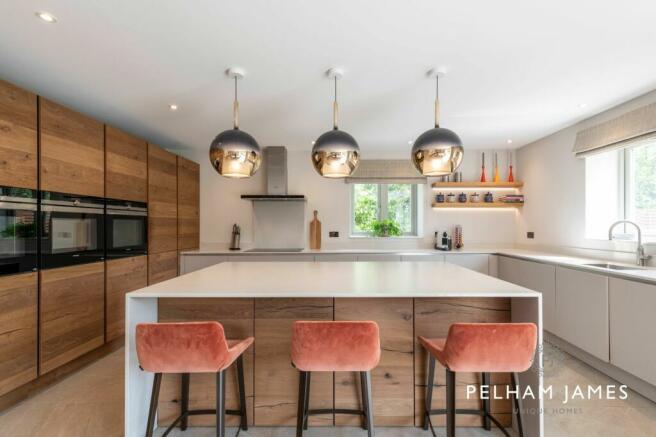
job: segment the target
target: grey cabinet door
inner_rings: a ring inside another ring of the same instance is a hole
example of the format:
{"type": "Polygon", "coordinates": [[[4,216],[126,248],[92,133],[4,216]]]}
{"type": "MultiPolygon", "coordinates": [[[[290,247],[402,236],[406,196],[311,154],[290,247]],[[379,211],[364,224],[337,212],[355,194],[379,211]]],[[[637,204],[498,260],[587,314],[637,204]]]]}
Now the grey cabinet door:
{"type": "Polygon", "coordinates": [[[605,362],[609,362],[609,322],[608,299],[608,277],[602,275],[561,267],[556,267],[556,320],[555,331],[556,335],[605,362]]]}
{"type": "Polygon", "coordinates": [[[656,285],[652,285],[610,277],[609,283],[610,319],[610,363],[656,386],[656,326],[653,321],[656,310],[656,285]]]}
{"type": "Polygon", "coordinates": [[[486,254],[445,254],[445,261],[451,263],[482,273],[487,275],[489,273],[488,260],[489,256],[486,254]]]}
{"type": "Polygon", "coordinates": [[[194,255],[188,255],[182,254],[180,261],[180,274],[185,274],[227,261],[228,257],[223,255],[202,254],[194,255]]]}

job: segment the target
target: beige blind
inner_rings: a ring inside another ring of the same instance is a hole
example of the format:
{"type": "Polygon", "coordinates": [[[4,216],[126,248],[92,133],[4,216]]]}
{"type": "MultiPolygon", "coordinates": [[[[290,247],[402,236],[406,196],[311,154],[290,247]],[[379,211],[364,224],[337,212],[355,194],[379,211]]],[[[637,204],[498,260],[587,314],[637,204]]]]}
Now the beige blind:
{"type": "Polygon", "coordinates": [[[423,177],[416,169],[410,160],[362,160],[356,170],[350,177],[346,178],[346,183],[403,183],[422,184],[426,183],[426,177],[423,177]]]}
{"type": "Polygon", "coordinates": [[[656,140],[656,103],[654,103],[627,113],[619,117],[578,132],[573,152],[580,157],[604,151],[636,146],[642,143],[656,140]]]}

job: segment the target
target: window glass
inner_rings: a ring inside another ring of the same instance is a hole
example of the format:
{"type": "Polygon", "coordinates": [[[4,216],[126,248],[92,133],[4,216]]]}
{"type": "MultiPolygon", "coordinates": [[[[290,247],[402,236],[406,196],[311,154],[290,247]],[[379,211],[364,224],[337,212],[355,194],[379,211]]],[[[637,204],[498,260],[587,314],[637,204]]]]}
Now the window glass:
{"type": "Polygon", "coordinates": [[[378,217],[379,204],[378,197],[378,184],[355,184],[353,187],[353,229],[355,233],[363,233],[370,232],[372,228],[372,224],[378,217]]]}
{"type": "Polygon", "coordinates": [[[364,236],[371,234],[377,221],[390,220],[397,225],[402,235],[417,235],[417,193],[418,189],[416,184],[352,184],[352,234],[364,236]]]}
{"type": "Polygon", "coordinates": [[[626,181],[627,185],[626,213],[627,219],[635,221],[641,227],[645,241],[656,241],[656,143],[628,149],[628,162],[629,176],[626,181]]]}

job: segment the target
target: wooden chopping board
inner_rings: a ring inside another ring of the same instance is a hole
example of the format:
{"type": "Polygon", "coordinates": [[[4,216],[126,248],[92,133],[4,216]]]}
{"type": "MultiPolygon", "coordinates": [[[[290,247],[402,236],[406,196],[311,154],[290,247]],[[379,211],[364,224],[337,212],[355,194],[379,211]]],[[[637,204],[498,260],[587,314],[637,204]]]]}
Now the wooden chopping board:
{"type": "Polygon", "coordinates": [[[314,218],[310,224],[310,249],[321,249],[321,223],[318,219],[318,212],[316,209],[314,212],[314,218]]]}

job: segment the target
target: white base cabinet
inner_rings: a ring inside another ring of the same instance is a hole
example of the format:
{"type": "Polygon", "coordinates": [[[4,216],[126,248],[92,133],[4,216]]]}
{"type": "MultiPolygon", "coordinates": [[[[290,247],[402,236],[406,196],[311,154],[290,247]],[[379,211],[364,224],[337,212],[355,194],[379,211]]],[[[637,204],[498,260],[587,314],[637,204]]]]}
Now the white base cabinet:
{"type": "Polygon", "coordinates": [[[219,255],[215,255],[210,254],[206,255],[180,255],[180,274],[185,274],[227,261],[228,256],[219,255]]]}
{"type": "Polygon", "coordinates": [[[555,334],[577,347],[606,362],[610,362],[609,339],[608,276],[561,267],[556,267],[556,315],[555,334]]]}
{"type": "Polygon", "coordinates": [[[556,317],[556,266],[512,258],[503,256],[499,256],[497,261],[498,277],[503,280],[540,292],[542,294],[543,314],[543,326],[545,330],[555,333],[556,317]]]}
{"type": "Polygon", "coordinates": [[[485,274],[489,274],[489,270],[488,261],[489,256],[486,254],[445,254],[445,261],[454,264],[485,274]]]}
{"type": "Polygon", "coordinates": [[[610,363],[638,377],[651,384],[656,385],[656,326],[653,321],[656,314],[656,285],[647,284],[615,278],[610,278],[609,286],[610,318],[610,363]]]}

